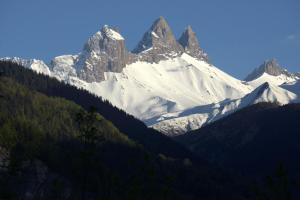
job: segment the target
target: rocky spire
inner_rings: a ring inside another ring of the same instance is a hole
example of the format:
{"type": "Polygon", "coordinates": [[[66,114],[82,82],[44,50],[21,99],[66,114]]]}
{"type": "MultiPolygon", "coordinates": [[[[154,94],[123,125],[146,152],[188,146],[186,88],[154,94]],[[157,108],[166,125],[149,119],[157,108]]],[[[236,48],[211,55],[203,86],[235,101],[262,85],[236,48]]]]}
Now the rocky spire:
{"type": "Polygon", "coordinates": [[[149,30],[145,33],[142,39],[138,44],[136,48],[132,51],[135,53],[140,54],[140,55],[139,59],[142,60],[150,62],[158,62],[158,61],[172,57],[174,57],[182,52],[182,47],[179,45],[174,36],[171,29],[166,21],[163,17],[159,17],[153,24],[149,30]]]}
{"type": "Polygon", "coordinates": [[[279,64],[276,59],[272,58],[274,59],[264,61],[264,63],[258,68],[262,69],[260,70],[274,76],[278,76],[278,75],[282,74],[282,73],[284,70],[279,64]]]}
{"type": "Polygon", "coordinates": [[[142,39],[133,51],[133,53],[129,52],[125,46],[125,40],[117,30],[106,25],[89,39],[84,46],[82,53],[77,57],[72,60],[73,66],[75,66],[77,74],[80,78],[88,82],[99,82],[105,79],[104,72],[121,72],[125,66],[137,60],[149,62],[157,62],[179,56],[184,52],[185,52],[198,59],[207,61],[208,60],[207,56],[199,46],[197,38],[190,25],[181,37],[178,42],[175,38],[170,27],[163,17],[159,17],[152,25],[148,31],[144,34],[142,39]]]}
{"type": "Polygon", "coordinates": [[[125,46],[125,41],[119,32],[109,26],[105,25],[102,29],[93,35],[87,42],[84,46],[83,51],[79,56],[76,65],[79,72],[79,77],[84,80],[88,82],[99,82],[104,80],[104,73],[109,71],[114,72],[121,72],[125,65],[131,62],[133,58],[132,54],[128,52],[125,46]]]}
{"type": "Polygon", "coordinates": [[[190,55],[201,60],[208,62],[208,57],[206,53],[199,47],[199,43],[197,37],[195,33],[192,29],[191,26],[188,26],[184,32],[182,34],[178,41],[182,46],[183,47],[185,52],[190,55]]]}
{"type": "Polygon", "coordinates": [[[273,76],[278,76],[282,74],[284,74],[289,75],[290,73],[288,72],[279,65],[276,59],[272,58],[274,59],[267,60],[257,68],[244,79],[247,81],[251,81],[259,77],[263,74],[266,73],[273,76]]]}

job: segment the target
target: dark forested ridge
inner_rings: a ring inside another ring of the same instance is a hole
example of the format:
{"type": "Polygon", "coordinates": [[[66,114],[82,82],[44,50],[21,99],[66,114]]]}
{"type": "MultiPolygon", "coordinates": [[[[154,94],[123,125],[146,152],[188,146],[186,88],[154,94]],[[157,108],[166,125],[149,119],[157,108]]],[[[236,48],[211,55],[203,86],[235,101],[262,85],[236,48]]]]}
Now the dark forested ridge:
{"type": "Polygon", "coordinates": [[[105,199],[185,199],[189,200],[208,199],[224,200],[245,199],[267,199],[263,198],[252,198],[256,191],[258,195],[267,195],[276,198],[282,194],[286,197],[291,193],[285,192],[287,180],[285,173],[276,174],[275,179],[268,179],[267,185],[253,189],[240,174],[253,177],[263,177],[271,174],[280,162],[284,164],[292,178],[299,177],[300,162],[298,158],[300,153],[298,120],[300,116],[300,103],[280,107],[275,104],[262,103],[241,110],[216,122],[177,138],[178,143],[156,131],[148,128],[140,121],[90,93],[46,76],[37,73],[10,62],[0,62],[0,199],[105,199]],[[230,169],[233,173],[229,175],[215,166],[220,165],[226,170],[230,169]],[[216,164],[212,165],[200,158],[206,159],[216,164]],[[90,110],[91,105],[96,108],[90,110]],[[270,183],[273,189],[269,190],[270,183]]]}
{"type": "Polygon", "coordinates": [[[4,76],[11,78],[33,90],[40,92],[49,96],[61,97],[72,101],[86,109],[88,109],[92,106],[96,107],[98,112],[104,117],[111,122],[122,132],[132,139],[140,143],[150,150],[156,153],[162,153],[169,156],[184,158],[193,157],[190,151],[181,145],[158,132],[153,129],[147,128],[144,123],[127,114],[123,111],[113,106],[107,101],[102,100],[101,98],[94,95],[85,90],[82,90],[41,74],[38,74],[30,70],[11,62],[0,61],[0,73],[4,76]]]}
{"type": "Polygon", "coordinates": [[[242,184],[207,165],[197,163],[190,159],[174,158],[161,154],[156,154],[129,138],[118,130],[114,125],[98,114],[93,111],[87,112],[78,105],[62,98],[47,96],[18,83],[14,79],[6,77],[2,74],[0,80],[0,199],[99,199],[192,199],[246,199],[237,185],[242,184]]]}
{"type": "Polygon", "coordinates": [[[180,142],[184,144],[199,155],[223,166],[234,170],[248,176],[257,176],[264,177],[274,170],[282,162],[291,176],[300,180],[300,131],[299,127],[300,117],[300,104],[291,104],[283,106],[279,106],[275,104],[265,103],[261,103],[243,109],[227,117],[206,126],[198,130],[193,131],[182,136],[175,138],[180,142]]]}

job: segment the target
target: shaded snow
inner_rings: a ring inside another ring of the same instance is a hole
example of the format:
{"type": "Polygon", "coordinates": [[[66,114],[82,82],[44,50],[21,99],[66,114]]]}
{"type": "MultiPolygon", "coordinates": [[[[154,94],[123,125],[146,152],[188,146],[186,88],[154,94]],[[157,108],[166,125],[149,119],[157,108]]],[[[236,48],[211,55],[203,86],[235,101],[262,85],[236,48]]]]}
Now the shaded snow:
{"type": "MultiPolygon", "coordinates": [[[[300,88],[299,81],[285,75],[273,76],[265,73],[253,81],[247,82],[236,79],[212,65],[194,58],[186,54],[156,63],[150,63],[138,61],[125,67],[121,73],[109,72],[105,72],[105,80],[101,82],[96,82],[88,83],[78,78],[77,75],[78,66],[75,66],[78,56],[68,55],[60,56],[53,59],[49,67],[42,61],[33,59],[27,60],[16,58],[4,58],[7,60],[11,60],[40,73],[55,77],[60,80],[64,81],[77,87],[85,89],[110,101],[112,104],[125,111],[144,121],[147,125],[159,130],[168,135],[176,135],[185,133],[187,131],[199,128],[206,124],[221,118],[241,108],[260,102],[275,102],[281,104],[286,104],[292,102],[299,102],[300,88]]],[[[103,37],[96,34],[92,37],[103,37]]]]}

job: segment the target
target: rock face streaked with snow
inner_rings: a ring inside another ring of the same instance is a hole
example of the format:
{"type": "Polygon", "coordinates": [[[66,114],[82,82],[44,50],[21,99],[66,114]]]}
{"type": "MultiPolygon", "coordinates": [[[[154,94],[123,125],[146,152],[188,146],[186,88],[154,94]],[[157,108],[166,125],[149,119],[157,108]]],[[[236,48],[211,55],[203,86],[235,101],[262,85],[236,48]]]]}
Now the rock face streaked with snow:
{"type": "Polygon", "coordinates": [[[200,48],[198,40],[195,33],[192,29],[191,26],[188,26],[187,28],[182,34],[178,41],[183,47],[186,53],[194,57],[204,61],[208,62],[208,55],[200,48]]]}
{"type": "Polygon", "coordinates": [[[183,52],[183,48],[176,40],[171,29],[166,21],[163,17],[159,17],[153,24],[149,30],[144,34],[142,40],[138,43],[137,47],[133,51],[134,53],[139,54],[139,60],[153,63],[154,62],[158,62],[161,60],[165,60],[169,58],[173,58],[179,55],[183,52]]]}
{"type": "Polygon", "coordinates": [[[272,76],[278,76],[283,75],[289,78],[295,79],[299,79],[300,78],[299,73],[290,73],[285,69],[280,66],[276,59],[270,59],[272,60],[267,60],[261,65],[257,68],[245,78],[245,81],[252,81],[260,77],[261,76],[265,73],[272,76]]]}
{"type": "Polygon", "coordinates": [[[78,59],[75,64],[78,74],[79,78],[88,82],[99,82],[104,80],[104,72],[110,71],[113,72],[121,72],[123,68],[134,60],[133,55],[126,49],[125,44],[124,38],[115,30],[106,25],[102,29],[93,35],[87,42],[84,46],[82,53],[79,54],[78,59]]]}
{"type": "Polygon", "coordinates": [[[124,37],[115,29],[105,26],[91,37],[84,46],[83,51],[77,55],[66,55],[55,57],[48,66],[42,61],[32,59],[26,60],[15,58],[4,58],[4,60],[11,60],[33,70],[56,78],[67,83],[87,90],[110,101],[114,105],[142,120],[148,125],[170,136],[182,134],[187,131],[199,128],[204,125],[221,118],[241,108],[260,102],[275,102],[279,104],[285,104],[299,101],[300,91],[299,76],[285,71],[273,60],[266,62],[249,75],[246,82],[239,80],[225,73],[208,62],[208,56],[200,47],[195,34],[189,26],[177,41],[164,18],[160,17],[156,20],[132,53],[126,49],[124,37]]]}

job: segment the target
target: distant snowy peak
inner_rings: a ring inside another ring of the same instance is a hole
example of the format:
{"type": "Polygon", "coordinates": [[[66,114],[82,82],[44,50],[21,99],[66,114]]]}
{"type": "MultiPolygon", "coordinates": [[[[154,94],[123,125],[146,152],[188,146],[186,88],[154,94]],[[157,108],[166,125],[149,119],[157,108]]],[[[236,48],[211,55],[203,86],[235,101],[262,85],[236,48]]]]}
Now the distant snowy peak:
{"type": "Polygon", "coordinates": [[[266,73],[272,76],[277,76],[284,75],[291,78],[298,79],[300,78],[300,77],[299,73],[291,73],[286,70],[279,65],[276,59],[273,59],[269,60],[264,61],[264,63],[257,68],[245,78],[245,81],[252,81],[258,78],[264,74],[265,73],[266,73]]]}
{"type": "Polygon", "coordinates": [[[48,67],[42,60],[32,59],[24,59],[17,57],[7,57],[3,58],[0,58],[1,61],[10,61],[18,64],[25,67],[33,70],[37,72],[37,73],[41,73],[50,76],[51,74],[51,73],[48,67]]]}
{"type": "Polygon", "coordinates": [[[182,34],[178,41],[182,46],[187,54],[204,61],[208,62],[208,55],[200,48],[199,43],[197,37],[195,33],[192,29],[191,26],[188,26],[184,32],[182,34]]]}
{"type": "Polygon", "coordinates": [[[262,75],[255,79],[249,82],[244,83],[250,85],[254,88],[255,88],[266,82],[267,82],[273,85],[279,86],[286,83],[291,83],[296,81],[297,79],[297,77],[291,76],[285,75],[287,74],[282,74],[277,76],[273,76],[267,73],[263,73],[262,75]]]}
{"type": "Polygon", "coordinates": [[[252,100],[248,103],[251,104],[255,104],[261,102],[268,102],[277,103],[281,105],[284,105],[292,102],[297,99],[297,95],[289,91],[277,86],[271,84],[266,82],[257,88],[251,93],[246,96],[245,98],[249,98],[252,100]]]}
{"type": "Polygon", "coordinates": [[[238,110],[257,103],[264,102],[269,102],[276,103],[280,105],[284,105],[290,103],[296,102],[300,102],[300,96],[294,93],[294,91],[300,93],[300,83],[289,84],[284,88],[268,83],[264,83],[258,87],[248,94],[241,98],[230,100],[227,99],[219,102],[191,108],[187,109],[182,112],[169,113],[161,116],[159,120],[155,124],[151,124],[151,128],[152,127],[171,137],[183,134],[188,131],[200,128],[205,125],[212,122],[227,116],[232,113],[238,110]]]}
{"type": "Polygon", "coordinates": [[[51,61],[50,66],[52,73],[53,76],[60,80],[65,81],[66,81],[66,83],[70,76],[76,77],[77,75],[75,64],[77,62],[78,56],[76,55],[62,55],[64,56],[60,56],[56,57],[51,61]]]}

